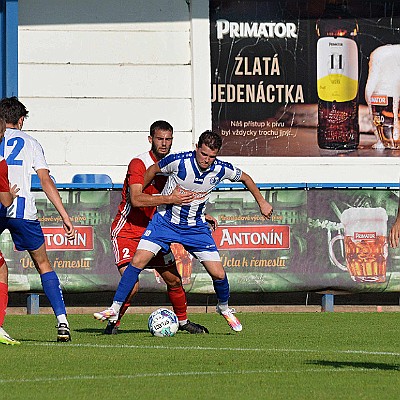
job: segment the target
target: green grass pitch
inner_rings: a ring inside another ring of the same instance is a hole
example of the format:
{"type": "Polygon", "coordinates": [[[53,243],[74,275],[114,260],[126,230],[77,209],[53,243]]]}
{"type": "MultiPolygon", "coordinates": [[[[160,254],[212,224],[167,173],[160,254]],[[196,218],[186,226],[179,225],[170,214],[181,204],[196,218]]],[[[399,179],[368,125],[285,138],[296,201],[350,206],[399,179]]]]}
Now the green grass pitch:
{"type": "Polygon", "coordinates": [[[208,327],[210,335],[192,335],[180,332],[173,337],[162,338],[152,337],[147,329],[147,315],[126,314],[119,334],[110,336],[102,334],[105,325],[93,319],[91,315],[71,315],[72,343],[56,343],[55,317],[48,315],[11,315],[6,317],[5,329],[16,339],[23,343],[19,346],[0,345],[1,370],[0,375],[0,396],[1,400],[16,399],[89,399],[93,400],[102,399],[229,399],[234,400],[252,399],[399,399],[400,387],[400,317],[398,313],[383,312],[377,313],[238,313],[244,329],[239,333],[232,332],[222,317],[216,314],[191,314],[189,318],[208,327]]]}

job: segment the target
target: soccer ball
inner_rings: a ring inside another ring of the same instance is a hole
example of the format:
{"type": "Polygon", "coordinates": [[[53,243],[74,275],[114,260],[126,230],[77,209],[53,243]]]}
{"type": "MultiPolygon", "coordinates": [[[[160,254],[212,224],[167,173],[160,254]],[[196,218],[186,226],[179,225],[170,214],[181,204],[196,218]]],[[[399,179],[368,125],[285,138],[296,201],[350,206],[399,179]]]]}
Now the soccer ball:
{"type": "Polygon", "coordinates": [[[174,312],[168,309],[164,308],[159,308],[150,314],[148,321],[148,327],[151,334],[158,337],[174,336],[178,330],[179,326],[178,318],[174,312]]]}

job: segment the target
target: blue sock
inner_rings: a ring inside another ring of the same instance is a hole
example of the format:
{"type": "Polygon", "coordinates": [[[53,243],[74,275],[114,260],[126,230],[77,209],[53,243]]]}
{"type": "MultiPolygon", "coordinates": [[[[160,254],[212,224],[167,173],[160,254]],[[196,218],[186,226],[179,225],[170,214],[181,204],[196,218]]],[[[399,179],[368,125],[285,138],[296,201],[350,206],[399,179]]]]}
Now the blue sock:
{"type": "Polygon", "coordinates": [[[139,275],[142,270],[133,266],[131,263],[125,270],[122,276],[117,289],[116,293],[115,293],[113,301],[123,303],[126,299],[130,293],[134,286],[138,280],[139,275]]]}
{"type": "Polygon", "coordinates": [[[228,303],[228,300],[230,296],[230,292],[229,285],[226,273],[224,279],[220,280],[214,280],[213,283],[214,288],[219,303],[226,304],[228,303]]]}
{"type": "Polygon", "coordinates": [[[55,315],[57,316],[62,314],[66,314],[66,310],[62,292],[59,280],[57,274],[53,271],[51,271],[40,275],[43,289],[50,303],[55,315]]]}

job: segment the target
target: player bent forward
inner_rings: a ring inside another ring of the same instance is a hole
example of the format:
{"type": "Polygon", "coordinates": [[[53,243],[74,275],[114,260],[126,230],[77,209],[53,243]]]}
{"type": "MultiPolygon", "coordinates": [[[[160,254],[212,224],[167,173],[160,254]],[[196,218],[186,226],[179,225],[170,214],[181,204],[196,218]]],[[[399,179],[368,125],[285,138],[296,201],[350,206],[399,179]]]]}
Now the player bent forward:
{"type": "Polygon", "coordinates": [[[242,182],[251,193],[259,205],[261,214],[269,220],[272,215],[272,206],[265,200],[251,177],[247,174],[231,164],[220,160],[216,158],[222,144],[222,139],[218,134],[211,131],[205,131],[201,135],[194,151],[171,154],[159,161],[148,169],[145,176],[144,186],[152,181],[157,173],[162,173],[168,175],[168,180],[161,194],[168,195],[177,187],[183,193],[193,193],[193,199],[189,204],[177,205],[166,205],[158,206],[157,211],[142,237],[131,263],[126,269],[115,294],[111,308],[118,312],[126,298],[137,281],[140,273],[154,256],[161,250],[166,251],[173,242],[182,244],[186,250],[201,262],[211,277],[218,302],[215,310],[225,318],[231,329],[237,332],[242,330],[242,325],[228,305],[228,301],[230,293],[228,279],[221,262],[219,253],[204,215],[206,205],[213,189],[225,179],[236,182],[242,182]]]}
{"type": "MultiPolygon", "coordinates": [[[[122,276],[133,257],[142,236],[158,205],[163,204],[179,204],[191,200],[193,196],[179,193],[178,189],[168,196],[162,196],[161,193],[168,178],[159,174],[145,189],[143,186],[146,169],[170,153],[173,140],[173,127],[167,121],[159,120],[152,123],[148,139],[151,146],[151,150],[134,157],[129,164],[121,195],[121,201],[119,205],[117,214],[111,226],[111,238],[116,264],[121,275],[122,276]]],[[[195,334],[209,333],[207,328],[187,319],[187,302],[186,295],[173,253],[169,249],[167,253],[160,252],[149,262],[148,267],[154,268],[163,279],[167,286],[167,293],[179,322],[179,330],[195,334]]],[[[94,318],[101,321],[108,320],[104,334],[116,334],[122,318],[129,306],[139,286],[138,281],[117,314],[112,308],[99,313],[94,313],[94,318]]]]}

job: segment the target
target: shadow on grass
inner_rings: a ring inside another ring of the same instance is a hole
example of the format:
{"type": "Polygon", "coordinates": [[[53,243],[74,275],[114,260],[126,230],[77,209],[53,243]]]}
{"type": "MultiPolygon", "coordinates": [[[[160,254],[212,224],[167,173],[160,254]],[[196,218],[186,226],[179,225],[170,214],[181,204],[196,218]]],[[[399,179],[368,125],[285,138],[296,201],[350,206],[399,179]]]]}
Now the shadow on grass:
{"type": "MultiPolygon", "coordinates": [[[[105,327],[101,328],[90,328],[74,329],[73,332],[85,333],[98,334],[103,334],[104,332],[105,327]]],[[[122,329],[118,330],[118,335],[137,333],[148,333],[148,329],[122,329]]]]}
{"type": "MultiPolygon", "coordinates": [[[[97,335],[101,335],[105,333],[104,332],[105,327],[103,328],[87,328],[75,329],[71,330],[71,333],[75,332],[93,334],[97,335]]],[[[144,333],[148,333],[150,334],[148,330],[146,329],[119,329],[117,335],[131,334],[144,333]]],[[[213,336],[228,336],[232,335],[233,336],[237,334],[233,332],[221,333],[217,333],[211,332],[212,337],[213,336]]],[[[179,331],[176,335],[191,335],[187,332],[179,331]]],[[[206,336],[209,334],[202,334],[200,336],[206,336]]],[[[109,336],[113,336],[111,335],[106,335],[109,336]]]]}
{"type": "Polygon", "coordinates": [[[350,368],[348,367],[355,368],[366,369],[377,370],[396,371],[400,371],[400,365],[398,364],[377,363],[371,362],[361,362],[339,361],[315,360],[311,360],[306,362],[308,364],[317,365],[327,367],[331,367],[340,369],[341,368],[350,368]]]}

